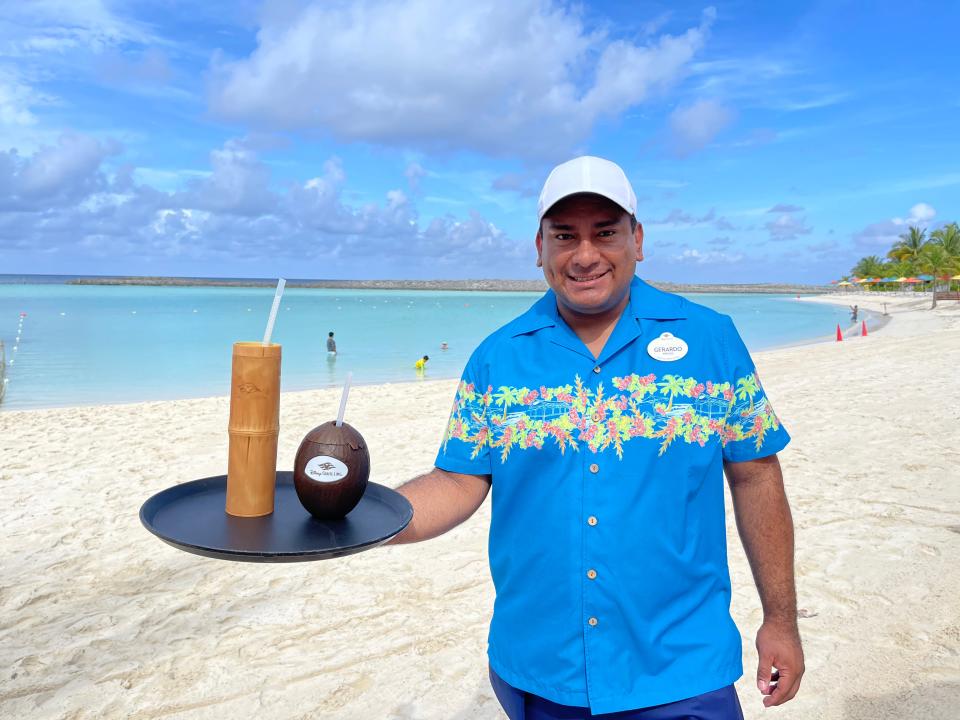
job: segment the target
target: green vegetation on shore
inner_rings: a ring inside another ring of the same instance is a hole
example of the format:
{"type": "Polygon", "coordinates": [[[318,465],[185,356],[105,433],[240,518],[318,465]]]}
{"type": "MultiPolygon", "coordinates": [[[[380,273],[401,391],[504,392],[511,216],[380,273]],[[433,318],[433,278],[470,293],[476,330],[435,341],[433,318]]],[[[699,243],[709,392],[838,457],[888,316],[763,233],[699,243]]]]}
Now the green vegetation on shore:
{"type": "Polygon", "coordinates": [[[936,307],[936,290],[941,281],[949,287],[951,277],[960,272],[960,228],[955,221],[931,232],[928,237],[926,230],[913,226],[903,233],[888,252],[885,260],[875,255],[861,258],[851,270],[849,275],[841,278],[846,281],[852,277],[861,278],[912,277],[922,274],[932,275],[934,289],[932,307],[936,307]]]}

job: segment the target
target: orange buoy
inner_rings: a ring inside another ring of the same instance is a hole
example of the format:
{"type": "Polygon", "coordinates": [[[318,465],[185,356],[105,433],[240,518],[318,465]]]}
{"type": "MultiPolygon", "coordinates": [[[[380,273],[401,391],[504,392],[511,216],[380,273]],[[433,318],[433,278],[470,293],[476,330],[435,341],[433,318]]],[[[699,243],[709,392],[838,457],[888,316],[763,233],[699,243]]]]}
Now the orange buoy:
{"type": "Polygon", "coordinates": [[[861,332],[861,336],[865,338],[868,334],[867,327],[865,323],[865,320],[862,321],[861,332]]]}
{"type": "Polygon", "coordinates": [[[843,340],[843,338],[841,330],[839,323],[837,326],[836,333],[836,341],[839,342],[843,340]]]}

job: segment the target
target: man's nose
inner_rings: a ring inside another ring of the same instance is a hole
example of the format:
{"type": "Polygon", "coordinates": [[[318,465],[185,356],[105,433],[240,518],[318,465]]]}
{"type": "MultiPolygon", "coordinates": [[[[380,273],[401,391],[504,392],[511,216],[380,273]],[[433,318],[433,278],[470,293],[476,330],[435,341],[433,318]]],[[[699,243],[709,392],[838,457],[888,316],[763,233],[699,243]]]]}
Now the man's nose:
{"type": "Polygon", "coordinates": [[[588,239],[583,239],[578,243],[572,259],[575,264],[581,267],[588,268],[598,261],[599,254],[594,244],[588,239]]]}

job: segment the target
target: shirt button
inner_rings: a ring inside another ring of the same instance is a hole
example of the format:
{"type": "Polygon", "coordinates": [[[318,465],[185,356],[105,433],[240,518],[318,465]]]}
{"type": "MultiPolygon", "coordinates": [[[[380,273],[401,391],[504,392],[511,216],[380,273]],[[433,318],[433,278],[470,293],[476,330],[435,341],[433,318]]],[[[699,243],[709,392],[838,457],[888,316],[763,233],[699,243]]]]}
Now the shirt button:
{"type": "Polygon", "coordinates": [[[593,368],[593,372],[598,375],[601,371],[601,367],[598,365],[593,368]]]}
{"type": "Polygon", "coordinates": [[[593,414],[591,418],[593,422],[597,422],[601,419],[600,418],[599,414],[593,414]]]}
{"type": "Polygon", "coordinates": [[[592,626],[596,626],[598,623],[598,619],[595,617],[590,617],[588,620],[589,625],[592,626]]]}
{"type": "Polygon", "coordinates": [[[594,526],[596,525],[598,521],[596,517],[595,516],[591,516],[589,517],[588,517],[587,521],[589,525],[594,526]]]}
{"type": "Polygon", "coordinates": [[[589,466],[589,468],[590,472],[595,474],[599,472],[599,465],[595,463],[589,466]]]}
{"type": "Polygon", "coordinates": [[[593,569],[591,569],[587,571],[587,577],[592,580],[596,578],[597,576],[597,572],[593,569]]]}

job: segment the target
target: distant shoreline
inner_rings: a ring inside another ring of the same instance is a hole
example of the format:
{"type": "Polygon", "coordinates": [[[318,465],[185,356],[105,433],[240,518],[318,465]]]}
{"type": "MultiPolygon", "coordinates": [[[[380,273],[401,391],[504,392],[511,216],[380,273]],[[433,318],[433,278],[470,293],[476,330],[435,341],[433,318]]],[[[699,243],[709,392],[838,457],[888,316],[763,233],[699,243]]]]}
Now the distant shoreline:
{"type": "MultiPolygon", "coordinates": [[[[295,280],[287,281],[287,288],[380,290],[485,291],[512,292],[544,292],[548,286],[544,280],[469,279],[469,280],[295,280]]],[[[65,284],[78,285],[210,287],[275,287],[275,280],[190,278],[182,277],[92,277],[67,280],[65,284]]],[[[749,293],[772,294],[819,294],[832,289],[828,286],[789,284],[691,284],[649,281],[651,285],[666,291],[682,293],[749,293]]]]}

